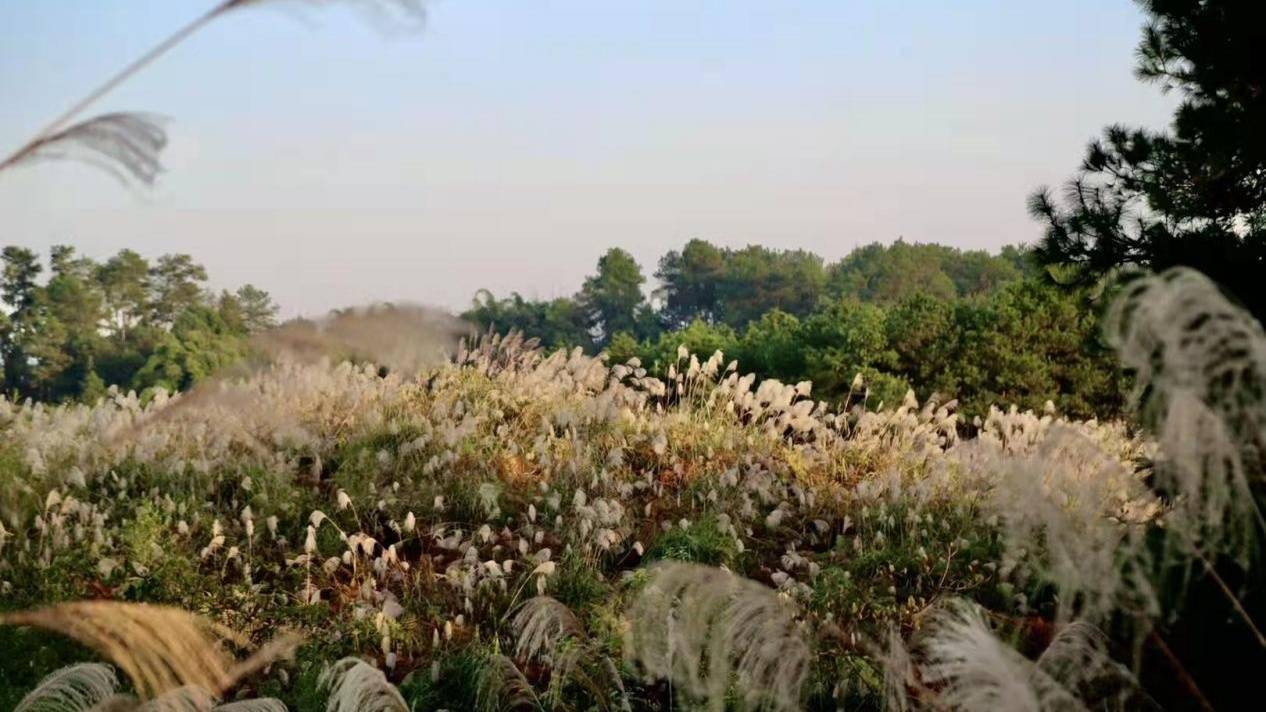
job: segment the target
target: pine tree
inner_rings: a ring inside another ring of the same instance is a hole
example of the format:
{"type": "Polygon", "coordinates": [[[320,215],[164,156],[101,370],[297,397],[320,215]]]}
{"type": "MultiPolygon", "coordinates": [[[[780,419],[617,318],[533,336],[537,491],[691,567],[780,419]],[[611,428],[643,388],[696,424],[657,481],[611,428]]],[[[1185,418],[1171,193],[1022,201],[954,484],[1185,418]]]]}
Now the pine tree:
{"type": "Polygon", "coordinates": [[[1043,189],[1030,198],[1031,212],[1048,225],[1037,256],[1046,264],[1074,265],[1076,281],[1092,282],[1123,268],[1142,267],[1157,270],[1183,264],[1207,273],[1260,317],[1266,316],[1266,291],[1259,283],[1266,260],[1266,4],[1258,0],[1140,0],[1150,20],[1138,48],[1137,77],[1183,97],[1167,132],[1111,125],[1088,149],[1079,173],[1070,181],[1062,202],[1043,189]]]}

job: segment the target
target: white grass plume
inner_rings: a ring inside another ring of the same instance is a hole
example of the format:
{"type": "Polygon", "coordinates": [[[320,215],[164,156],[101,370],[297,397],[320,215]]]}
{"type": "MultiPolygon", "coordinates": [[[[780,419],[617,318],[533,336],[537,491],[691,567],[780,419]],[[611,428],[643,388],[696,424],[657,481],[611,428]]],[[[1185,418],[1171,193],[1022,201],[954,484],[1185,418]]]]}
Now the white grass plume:
{"type": "Polygon", "coordinates": [[[512,660],[504,655],[498,653],[489,656],[485,661],[479,675],[476,707],[483,712],[507,712],[524,709],[542,709],[539,697],[530,683],[512,660]]]}
{"type": "Polygon", "coordinates": [[[380,670],[357,658],[349,657],[340,660],[326,668],[319,677],[319,686],[328,692],[327,712],[409,712],[409,708],[395,686],[389,682],[380,670]]]}
{"type": "Polygon", "coordinates": [[[399,33],[419,30],[424,27],[427,19],[427,0],[225,0],[216,13],[268,5],[289,5],[296,8],[306,5],[321,6],[343,5],[359,12],[378,29],[384,32],[399,33]]]}
{"type": "Polygon", "coordinates": [[[99,663],[81,663],[59,669],[43,678],[37,687],[25,696],[18,704],[13,712],[83,712],[92,708],[113,695],[118,685],[117,675],[111,666],[99,663]]]}
{"type": "Polygon", "coordinates": [[[516,655],[523,659],[540,658],[554,661],[559,642],[569,638],[581,638],[584,633],[583,627],[569,608],[550,596],[536,596],[525,602],[510,623],[516,638],[516,655]]]}
{"type": "Polygon", "coordinates": [[[734,685],[744,705],[757,708],[800,709],[802,690],[810,666],[810,650],[787,604],[774,590],[719,568],[667,561],[650,568],[650,580],[628,609],[629,628],[625,648],[627,657],[641,667],[649,678],[667,678],[680,693],[706,704],[710,710],[724,710],[728,690],[734,685]]]}
{"type": "Polygon", "coordinates": [[[1230,554],[1245,562],[1264,523],[1253,489],[1262,485],[1266,458],[1266,332],[1248,312],[1230,303],[1214,283],[1198,272],[1176,267],[1156,276],[1138,279],[1114,302],[1105,320],[1105,337],[1117,349],[1123,366],[1136,374],[1135,400],[1146,423],[1151,426],[1163,449],[1155,468],[1157,489],[1175,499],[1176,507],[1167,524],[1189,551],[1205,556],[1230,554]]]}
{"type": "Polygon", "coordinates": [[[1064,626],[1038,660],[1030,660],[995,635],[976,605],[960,601],[939,612],[919,647],[918,677],[921,685],[934,696],[934,707],[956,710],[998,710],[1008,712],[1050,712],[1094,709],[1103,710],[1138,709],[1133,678],[1107,656],[1102,636],[1091,626],[1076,624],[1064,626]]]}
{"type": "Polygon", "coordinates": [[[1137,474],[1087,436],[1069,427],[1053,427],[1033,450],[1010,452],[981,445],[961,448],[957,456],[985,479],[987,507],[998,517],[1005,547],[1004,574],[1019,566],[1026,576],[1055,586],[1059,595],[1058,622],[1084,618],[1098,622],[1122,610],[1148,615],[1156,613],[1155,591],[1140,560],[1145,548],[1146,514],[1157,506],[1137,474]]]}
{"type": "Polygon", "coordinates": [[[148,702],[142,702],[133,696],[125,694],[116,695],[89,709],[84,712],[288,712],[288,708],[279,700],[271,698],[248,699],[217,706],[214,699],[204,691],[194,687],[182,687],[168,692],[148,702]]]}

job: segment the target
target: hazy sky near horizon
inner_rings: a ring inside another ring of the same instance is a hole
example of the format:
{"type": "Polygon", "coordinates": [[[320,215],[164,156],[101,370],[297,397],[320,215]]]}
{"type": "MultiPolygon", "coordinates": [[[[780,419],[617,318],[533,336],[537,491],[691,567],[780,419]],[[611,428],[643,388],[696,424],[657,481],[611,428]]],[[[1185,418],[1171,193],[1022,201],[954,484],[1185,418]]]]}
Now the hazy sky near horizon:
{"type": "MultiPolygon", "coordinates": [[[[443,0],[433,3],[422,33],[387,37],[352,12],[277,1],[223,16],[93,109],[153,111],[170,117],[166,172],[153,190],[127,189],[88,166],[44,163],[0,174],[0,242],[39,249],[66,242],[99,259],[127,246],[148,255],[186,251],[207,266],[216,287],[252,282],[272,293],[288,315],[388,299],[464,308],[477,288],[542,298],[571,294],[609,246],[628,248],[650,276],[660,255],[696,236],[724,245],[809,249],[834,260],[860,244],[899,238],[986,249],[1037,239],[1041,228],[1025,214],[1025,196],[1038,185],[1059,183],[1074,171],[1086,142],[1109,122],[1164,126],[1174,100],[1132,78],[1133,53],[1143,18],[1130,0],[906,0],[645,0],[623,3],[588,0],[443,0]]],[[[7,153],[107,75],[213,4],[214,0],[0,2],[0,152],[7,153]]]]}

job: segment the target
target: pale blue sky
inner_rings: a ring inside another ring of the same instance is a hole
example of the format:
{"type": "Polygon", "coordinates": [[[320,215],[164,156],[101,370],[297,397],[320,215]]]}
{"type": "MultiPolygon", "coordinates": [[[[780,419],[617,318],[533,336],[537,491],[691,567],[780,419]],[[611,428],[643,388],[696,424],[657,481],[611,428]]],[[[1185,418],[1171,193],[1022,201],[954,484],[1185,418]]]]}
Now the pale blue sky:
{"type": "MultiPolygon", "coordinates": [[[[1038,184],[1058,183],[1075,169],[1086,141],[1108,122],[1163,126],[1173,100],[1134,80],[1130,69],[1142,16],[1129,0],[863,0],[767,1],[445,0],[432,4],[427,30],[410,37],[385,37],[348,11],[288,0],[225,16],[96,107],[155,111],[171,117],[167,172],[153,191],[128,190],[84,166],[43,164],[0,175],[0,242],[38,248],[64,241],[98,258],[128,246],[150,255],[187,251],[206,264],[218,286],[251,281],[272,292],[288,314],[389,299],[463,307],[478,287],[543,297],[572,293],[606,247],[624,246],[651,272],[659,255],[694,236],[737,247],[750,243],[813,250],[833,260],[862,243],[898,238],[988,249],[1037,238],[1040,228],[1025,215],[1024,198],[1038,184]]],[[[95,83],[211,4],[214,0],[46,0],[0,3],[0,153],[13,148],[95,83]]]]}

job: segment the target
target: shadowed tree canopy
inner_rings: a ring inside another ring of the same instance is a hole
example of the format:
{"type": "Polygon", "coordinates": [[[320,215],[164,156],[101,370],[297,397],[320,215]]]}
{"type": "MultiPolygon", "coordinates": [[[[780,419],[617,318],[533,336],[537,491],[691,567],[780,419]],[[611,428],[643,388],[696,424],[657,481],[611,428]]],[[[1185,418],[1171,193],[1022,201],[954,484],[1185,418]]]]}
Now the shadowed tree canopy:
{"type": "Polygon", "coordinates": [[[1179,264],[1198,269],[1222,285],[1260,317],[1266,315],[1266,291],[1259,282],[1266,266],[1266,4],[1258,0],[1145,0],[1139,3],[1150,19],[1138,48],[1137,77],[1182,96],[1169,130],[1158,132],[1114,124],[1088,148],[1079,173],[1066,186],[1062,200],[1043,189],[1031,198],[1030,210],[1048,225],[1037,256],[1047,264],[1076,266],[1058,273],[1083,282],[1096,281],[1123,268],[1142,267],[1158,271],[1179,264]]]}

